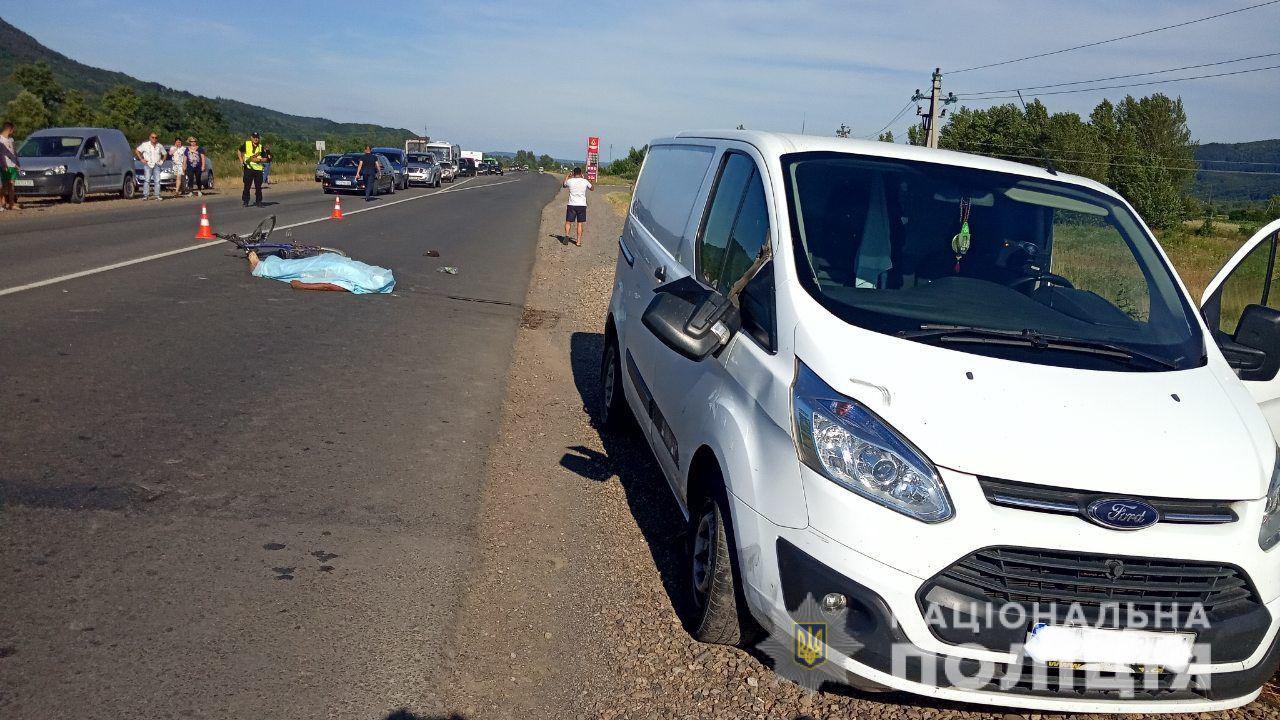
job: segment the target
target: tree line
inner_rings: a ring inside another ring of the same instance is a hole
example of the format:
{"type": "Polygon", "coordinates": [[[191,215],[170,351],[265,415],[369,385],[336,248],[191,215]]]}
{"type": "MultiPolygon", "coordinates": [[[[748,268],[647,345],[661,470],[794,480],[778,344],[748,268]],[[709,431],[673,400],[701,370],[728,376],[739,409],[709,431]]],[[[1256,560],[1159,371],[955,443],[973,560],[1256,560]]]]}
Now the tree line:
{"type": "MultiPolygon", "coordinates": [[[[22,138],[36,130],[52,126],[79,126],[119,128],[133,144],[140,143],[152,132],[157,132],[166,144],[175,137],[195,136],[211,153],[228,155],[246,139],[233,132],[217,103],[211,99],[195,96],[177,100],[158,92],[140,92],[131,85],[118,84],[109,88],[99,98],[91,98],[79,90],[66,88],[58,83],[46,61],[15,66],[9,77],[22,91],[5,105],[3,119],[15,123],[15,137],[22,138]]],[[[261,130],[265,144],[271,146],[275,162],[310,161],[317,159],[314,142],[281,138],[265,128],[261,130]]],[[[334,136],[324,138],[329,153],[361,150],[365,142],[380,144],[386,138],[334,136]]]]}
{"type": "MultiPolygon", "coordinates": [[[[1163,230],[1179,228],[1184,220],[1213,215],[1215,211],[1189,194],[1199,166],[1195,159],[1197,143],[1192,140],[1183,101],[1159,93],[1139,98],[1127,96],[1116,104],[1109,100],[1100,101],[1086,118],[1074,112],[1051,112],[1037,99],[1021,107],[1012,103],[981,109],[961,107],[950,114],[940,133],[939,144],[942,148],[1033,164],[1052,166],[1055,170],[1091,178],[1116,190],[1133,205],[1151,227],[1163,230]]],[[[1275,217],[1280,203],[1279,195],[1255,207],[1218,208],[1233,220],[1252,221],[1268,216],[1275,217]]],[[[631,148],[629,154],[603,168],[609,174],[635,180],[647,148],[631,148]]],[[[908,144],[924,145],[923,133],[918,126],[908,128],[908,144]]],[[[896,142],[891,130],[879,135],[880,141],[896,142]]]]}

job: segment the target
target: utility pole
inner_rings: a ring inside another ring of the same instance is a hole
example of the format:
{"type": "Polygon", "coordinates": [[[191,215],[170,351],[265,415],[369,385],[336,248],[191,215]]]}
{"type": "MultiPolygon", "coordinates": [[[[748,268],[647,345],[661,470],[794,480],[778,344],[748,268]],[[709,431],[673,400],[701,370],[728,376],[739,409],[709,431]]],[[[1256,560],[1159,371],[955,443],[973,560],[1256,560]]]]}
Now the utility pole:
{"type": "MultiPolygon", "coordinates": [[[[945,106],[958,102],[953,92],[943,98],[941,85],[942,77],[940,68],[935,68],[932,78],[931,91],[928,96],[929,102],[929,112],[924,114],[918,106],[916,113],[922,117],[922,129],[925,135],[925,146],[931,148],[937,148],[941,126],[941,120],[946,114],[945,106]]],[[[925,97],[918,89],[911,99],[916,102],[922,101],[925,97]]]]}
{"type": "Polygon", "coordinates": [[[842,138],[849,138],[851,133],[852,129],[843,123],[836,131],[836,136],[842,138]]]}

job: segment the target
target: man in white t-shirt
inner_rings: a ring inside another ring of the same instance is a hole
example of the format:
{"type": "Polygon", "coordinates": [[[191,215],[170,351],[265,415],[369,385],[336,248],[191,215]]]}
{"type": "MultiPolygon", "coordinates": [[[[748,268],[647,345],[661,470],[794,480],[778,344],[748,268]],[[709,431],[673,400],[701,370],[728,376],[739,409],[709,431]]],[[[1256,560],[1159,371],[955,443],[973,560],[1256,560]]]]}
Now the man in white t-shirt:
{"type": "Polygon", "coordinates": [[[150,187],[153,181],[155,188],[155,199],[160,201],[160,168],[168,155],[166,147],[158,141],[158,133],[151,132],[148,141],[142,143],[135,150],[135,157],[144,164],[143,200],[148,199],[150,187]]]}
{"type": "Polygon", "coordinates": [[[565,231],[566,238],[572,238],[571,229],[571,224],[576,222],[576,236],[575,245],[581,246],[586,220],[587,192],[595,190],[593,184],[582,176],[582,171],[581,167],[575,167],[571,176],[566,176],[562,185],[569,190],[566,212],[565,231]]]}

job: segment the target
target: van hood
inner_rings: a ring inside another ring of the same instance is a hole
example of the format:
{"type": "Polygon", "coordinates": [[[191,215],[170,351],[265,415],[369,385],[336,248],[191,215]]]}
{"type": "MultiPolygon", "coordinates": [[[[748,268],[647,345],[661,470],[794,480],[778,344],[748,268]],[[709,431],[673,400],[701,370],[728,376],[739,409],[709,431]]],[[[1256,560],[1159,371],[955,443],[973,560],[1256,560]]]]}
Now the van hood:
{"type": "Polygon", "coordinates": [[[59,165],[66,165],[69,167],[78,163],[77,158],[73,157],[20,157],[19,160],[21,169],[27,173],[38,173],[59,165]]]}
{"type": "Polygon", "coordinates": [[[939,466],[964,473],[1033,484],[1125,495],[1191,499],[1244,500],[1265,497],[1275,456],[1275,442],[1262,413],[1244,387],[1220,361],[1192,370],[1161,372],[1116,372],[1072,369],[992,358],[889,336],[850,326],[825,313],[823,319],[795,332],[796,356],[833,388],[871,408],[939,466]]]}

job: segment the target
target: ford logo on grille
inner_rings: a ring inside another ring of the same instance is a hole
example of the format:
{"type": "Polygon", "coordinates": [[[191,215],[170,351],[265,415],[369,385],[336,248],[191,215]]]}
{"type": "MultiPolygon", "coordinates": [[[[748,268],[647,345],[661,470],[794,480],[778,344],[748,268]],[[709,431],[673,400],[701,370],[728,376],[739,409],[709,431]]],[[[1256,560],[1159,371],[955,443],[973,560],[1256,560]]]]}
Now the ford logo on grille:
{"type": "Polygon", "coordinates": [[[1086,511],[1088,518],[1097,524],[1111,529],[1122,530],[1135,530],[1149,527],[1159,521],[1159,510],[1144,501],[1134,499],[1106,498],[1091,502],[1086,511]]]}

